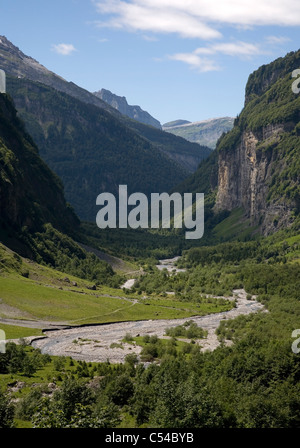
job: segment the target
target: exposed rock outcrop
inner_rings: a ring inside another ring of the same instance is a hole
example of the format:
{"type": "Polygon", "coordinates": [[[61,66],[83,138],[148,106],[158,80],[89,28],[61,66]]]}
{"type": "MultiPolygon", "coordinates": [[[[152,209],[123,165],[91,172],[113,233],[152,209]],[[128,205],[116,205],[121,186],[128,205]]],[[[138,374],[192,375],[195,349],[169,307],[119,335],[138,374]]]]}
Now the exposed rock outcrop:
{"type": "Polygon", "coordinates": [[[231,211],[236,208],[243,208],[245,212],[245,217],[249,218],[252,226],[258,226],[262,234],[267,235],[281,228],[289,226],[300,212],[299,158],[300,150],[300,94],[295,94],[292,89],[292,74],[295,67],[300,66],[300,51],[290,53],[284,58],[280,58],[267,66],[262,66],[250,76],[246,88],[246,95],[245,106],[239,117],[236,118],[233,130],[220,139],[217,147],[218,155],[218,188],[215,206],[216,211],[227,210],[231,211]]]}
{"type": "Polygon", "coordinates": [[[150,125],[159,129],[162,129],[160,122],[154,118],[147,112],[141,109],[141,107],[136,105],[129,105],[125,97],[119,96],[105,89],[101,89],[100,91],[94,93],[94,95],[104,101],[111,106],[117,110],[122,114],[128,116],[128,117],[145,124],[150,125]]]}
{"type": "Polygon", "coordinates": [[[219,166],[218,175],[218,190],[215,208],[217,210],[231,210],[241,207],[245,210],[245,214],[250,220],[253,226],[260,225],[263,234],[267,234],[272,232],[281,227],[286,227],[292,222],[291,217],[291,207],[283,203],[273,202],[268,202],[268,195],[269,187],[273,172],[275,163],[281,163],[277,159],[276,151],[271,148],[265,150],[266,146],[271,143],[275,144],[280,139],[280,135],[284,132],[284,124],[278,124],[263,127],[260,132],[244,131],[241,137],[241,142],[238,144],[233,152],[220,151],[218,162],[219,166]]]}

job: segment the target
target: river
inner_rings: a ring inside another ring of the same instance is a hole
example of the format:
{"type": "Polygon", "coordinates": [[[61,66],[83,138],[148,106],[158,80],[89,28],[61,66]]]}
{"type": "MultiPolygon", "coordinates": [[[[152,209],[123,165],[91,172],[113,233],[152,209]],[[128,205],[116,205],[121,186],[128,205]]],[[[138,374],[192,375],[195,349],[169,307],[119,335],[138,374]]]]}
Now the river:
{"type": "Polygon", "coordinates": [[[168,272],[172,272],[174,271],[176,273],[180,272],[184,272],[187,270],[183,269],[178,269],[176,266],[176,264],[177,260],[181,257],[177,256],[176,257],[169,259],[159,260],[159,264],[155,266],[160,270],[167,269],[168,272]]]}
{"type": "MultiPolygon", "coordinates": [[[[191,318],[185,318],[183,319],[159,320],[153,320],[137,321],[85,326],[61,330],[45,332],[46,336],[43,338],[38,338],[32,341],[32,345],[36,348],[40,348],[43,353],[59,356],[70,356],[78,360],[84,360],[88,362],[104,362],[108,360],[113,363],[124,362],[125,356],[130,353],[140,354],[141,347],[131,344],[122,342],[125,335],[129,332],[132,336],[155,335],[163,338],[166,328],[177,326],[182,324],[191,318]],[[122,344],[122,346],[111,348],[111,344],[122,344]]],[[[264,309],[263,305],[256,301],[254,296],[251,301],[247,299],[247,293],[243,289],[233,291],[236,298],[236,307],[229,311],[202,316],[192,318],[199,326],[208,331],[207,338],[198,341],[203,350],[214,350],[219,344],[215,331],[223,319],[230,319],[242,314],[247,314],[259,311],[264,309]]],[[[226,297],[230,300],[234,300],[233,297],[226,297]]],[[[225,342],[229,345],[231,341],[225,342]]]]}
{"type": "MultiPolygon", "coordinates": [[[[180,257],[176,255],[176,257],[168,259],[164,259],[158,261],[160,263],[155,266],[160,270],[167,269],[168,272],[173,272],[175,273],[184,272],[187,270],[177,268],[175,264],[180,257]]],[[[133,279],[129,279],[121,286],[122,290],[123,288],[127,289],[131,289],[134,284],[136,280],[137,279],[131,278],[133,279]]]]}

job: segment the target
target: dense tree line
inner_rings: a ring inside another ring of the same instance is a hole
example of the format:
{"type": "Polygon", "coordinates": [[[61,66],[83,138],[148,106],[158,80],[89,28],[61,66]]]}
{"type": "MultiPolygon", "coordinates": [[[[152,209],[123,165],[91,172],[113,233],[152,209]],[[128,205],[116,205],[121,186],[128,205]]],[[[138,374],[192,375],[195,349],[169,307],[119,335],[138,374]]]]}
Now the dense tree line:
{"type": "Polygon", "coordinates": [[[43,231],[32,233],[28,231],[25,227],[19,233],[19,239],[31,250],[31,257],[37,262],[41,264],[48,265],[62,272],[82,278],[93,281],[98,284],[105,284],[110,286],[117,287],[123,279],[113,271],[110,265],[100,259],[92,253],[87,252],[83,249],[70,237],[60,232],[54,228],[48,223],[43,226],[43,231]]]}

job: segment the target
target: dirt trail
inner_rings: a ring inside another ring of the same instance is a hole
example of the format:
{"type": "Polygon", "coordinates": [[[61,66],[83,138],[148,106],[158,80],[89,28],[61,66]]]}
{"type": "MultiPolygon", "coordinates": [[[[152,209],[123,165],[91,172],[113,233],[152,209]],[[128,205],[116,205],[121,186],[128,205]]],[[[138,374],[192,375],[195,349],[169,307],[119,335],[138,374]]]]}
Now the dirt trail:
{"type": "MultiPolygon", "coordinates": [[[[120,344],[127,332],[134,336],[152,335],[156,334],[159,337],[163,337],[166,328],[173,327],[182,324],[191,318],[184,318],[183,319],[138,321],[89,326],[84,327],[50,331],[45,332],[46,337],[39,339],[33,339],[32,344],[35,348],[40,348],[43,353],[47,353],[51,355],[70,356],[78,360],[82,360],[94,362],[104,362],[108,360],[113,363],[123,362],[126,355],[135,352],[139,355],[141,348],[130,344],[122,344],[122,348],[111,348],[111,344],[120,344]]],[[[223,319],[230,319],[242,314],[247,314],[259,311],[264,309],[263,305],[256,301],[254,296],[251,300],[247,300],[247,293],[242,289],[233,291],[237,299],[236,307],[229,311],[192,318],[197,323],[197,325],[208,331],[207,338],[198,341],[203,350],[214,350],[219,344],[215,331],[223,319]]],[[[230,301],[235,299],[227,297],[230,301]]],[[[230,340],[226,342],[230,345],[230,340]]]]}

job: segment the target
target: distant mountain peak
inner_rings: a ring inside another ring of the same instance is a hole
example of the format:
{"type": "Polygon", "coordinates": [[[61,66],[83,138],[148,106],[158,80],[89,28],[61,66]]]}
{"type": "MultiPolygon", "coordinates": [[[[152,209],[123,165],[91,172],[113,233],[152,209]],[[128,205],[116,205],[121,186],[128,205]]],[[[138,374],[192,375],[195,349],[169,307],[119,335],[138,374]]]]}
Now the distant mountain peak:
{"type": "Polygon", "coordinates": [[[94,92],[94,95],[104,101],[111,106],[117,110],[122,114],[127,116],[130,118],[143,123],[149,125],[153,126],[159,129],[162,129],[160,122],[154,118],[147,112],[141,109],[141,107],[137,105],[129,105],[125,96],[119,96],[106,89],[102,88],[100,91],[94,92]]]}
{"type": "Polygon", "coordinates": [[[186,124],[191,124],[191,122],[186,120],[179,119],[177,120],[176,120],[163,124],[163,128],[171,128],[179,126],[182,126],[186,124]]]}
{"type": "Polygon", "coordinates": [[[163,124],[163,130],[164,130],[178,136],[180,136],[191,142],[197,143],[201,145],[205,145],[213,149],[216,147],[216,144],[220,136],[225,132],[225,133],[232,129],[234,121],[234,118],[230,117],[221,117],[219,118],[212,118],[195,122],[191,122],[186,120],[176,120],[163,124]]]}

